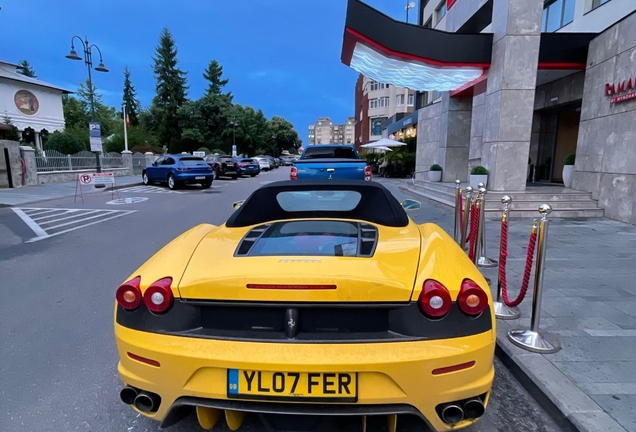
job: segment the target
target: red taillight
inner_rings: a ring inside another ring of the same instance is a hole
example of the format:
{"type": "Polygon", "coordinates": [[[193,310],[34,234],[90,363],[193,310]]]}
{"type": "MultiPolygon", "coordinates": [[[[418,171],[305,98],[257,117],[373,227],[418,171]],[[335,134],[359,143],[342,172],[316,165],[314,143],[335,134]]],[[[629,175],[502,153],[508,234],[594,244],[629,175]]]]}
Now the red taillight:
{"type": "Polygon", "coordinates": [[[428,280],[424,282],[423,288],[418,300],[419,305],[423,313],[428,316],[434,318],[440,318],[446,315],[450,311],[452,304],[450,293],[444,285],[434,280],[428,280]]]}
{"type": "Polygon", "coordinates": [[[290,173],[290,180],[297,180],[297,177],[298,171],[296,167],[292,167],[290,173]]]}
{"type": "Polygon", "coordinates": [[[174,299],[171,288],[172,277],[166,277],[155,282],[147,288],[144,294],[144,302],[149,310],[155,313],[162,313],[167,311],[172,306],[174,299]]]}
{"type": "Polygon", "coordinates": [[[248,165],[247,164],[241,163],[239,165],[240,167],[244,167],[248,165]]]}
{"type": "Polygon", "coordinates": [[[469,279],[465,279],[462,283],[460,291],[457,300],[459,309],[467,315],[476,316],[482,313],[488,305],[488,298],[486,293],[478,284],[469,279]]]}
{"type": "Polygon", "coordinates": [[[371,166],[366,166],[365,169],[364,174],[365,172],[365,178],[364,176],[365,181],[370,181],[372,176],[372,173],[371,166]]]}
{"type": "Polygon", "coordinates": [[[116,299],[119,305],[126,310],[130,310],[129,311],[137,309],[141,302],[142,298],[140,287],[140,278],[139,276],[126,282],[119,287],[116,292],[116,299]]]}

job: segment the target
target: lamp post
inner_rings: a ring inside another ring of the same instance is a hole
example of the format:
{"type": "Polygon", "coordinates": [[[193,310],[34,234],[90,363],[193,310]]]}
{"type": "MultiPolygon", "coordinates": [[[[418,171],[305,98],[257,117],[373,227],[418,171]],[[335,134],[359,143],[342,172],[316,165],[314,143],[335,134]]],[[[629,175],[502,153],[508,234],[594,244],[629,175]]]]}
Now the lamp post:
{"type": "Polygon", "coordinates": [[[277,144],[277,135],[274,133],[272,133],[272,140],[273,140],[275,145],[274,150],[275,155],[278,151],[279,150],[277,144]]]}
{"type": "MultiPolygon", "coordinates": [[[[73,60],[82,60],[82,59],[75,50],[74,45],[75,39],[78,39],[83,46],[84,60],[88,70],[88,80],[91,114],[91,121],[95,123],[95,112],[92,79],[92,74],[91,70],[93,69],[92,55],[92,49],[95,48],[99,52],[100,60],[98,66],[94,68],[97,72],[110,72],[103,63],[102,53],[98,46],[94,44],[90,44],[86,37],[84,41],[78,36],[73,36],[71,40],[71,50],[69,54],[64,57],[73,60]]],[[[99,151],[95,151],[96,161],[96,171],[101,173],[100,153],[99,151]]]]}
{"type": "Polygon", "coordinates": [[[408,24],[409,20],[408,16],[409,14],[409,10],[415,7],[415,2],[412,1],[410,2],[407,0],[407,3],[405,8],[406,14],[406,21],[408,24]]]}
{"type": "Polygon", "coordinates": [[[233,126],[233,141],[232,156],[236,157],[238,155],[234,153],[237,153],[235,136],[236,126],[238,126],[238,124],[236,121],[234,116],[233,115],[232,120],[229,124],[233,126]]]}

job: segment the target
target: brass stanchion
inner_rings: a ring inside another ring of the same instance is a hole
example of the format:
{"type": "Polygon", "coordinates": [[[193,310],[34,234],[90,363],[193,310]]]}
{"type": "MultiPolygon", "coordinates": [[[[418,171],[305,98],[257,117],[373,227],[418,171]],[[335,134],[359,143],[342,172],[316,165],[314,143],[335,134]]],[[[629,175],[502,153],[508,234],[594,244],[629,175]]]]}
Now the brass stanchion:
{"type": "MultiPolygon", "coordinates": [[[[513,308],[508,306],[502,301],[502,270],[501,267],[498,276],[498,280],[496,301],[494,303],[495,317],[506,320],[511,320],[519,318],[520,312],[517,307],[513,308]]],[[[508,222],[509,206],[513,199],[509,196],[506,195],[502,197],[501,201],[503,206],[501,223],[503,224],[508,222]]],[[[504,264],[505,263],[500,253],[500,262],[504,264]]],[[[503,250],[504,246],[502,243],[501,247],[503,250]]]]}
{"type": "Polygon", "coordinates": [[[461,181],[457,179],[455,182],[456,186],[455,193],[455,203],[454,226],[454,234],[453,239],[460,244],[461,238],[460,234],[461,228],[460,218],[462,218],[461,209],[463,198],[462,199],[461,181]]]}
{"type": "MultiPolygon", "coordinates": [[[[475,249],[471,250],[474,264],[477,264],[479,256],[479,245],[483,235],[481,221],[478,220],[476,224],[477,225],[475,241],[474,242],[474,248],[475,249]]],[[[482,208],[484,204],[484,196],[486,189],[482,187],[478,189],[477,195],[475,199],[476,210],[479,218],[481,218],[482,212],[482,208]]],[[[471,226],[471,231],[473,228],[471,226]]]]}
{"type": "Polygon", "coordinates": [[[473,189],[471,186],[467,186],[465,190],[465,197],[463,219],[463,225],[462,227],[460,247],[465,250],[468,228],[470,211],[472,202],[472,195],[473,189]]]}
{"type": "Polygon", "coordinates": [[[508,333],[508,339],[514,344],[529,351],[541,353],[553,353],[561,350],[561,344],[557,338],[547,333],[539,333],[544,271],[547,246],[548,222],[547,218],[553,209],[547,204],[542,204],[539,208],[539,212],[542,216],[540,222],[538,234],[538,245],[533,294],[531,325],[529,330],[510,330],[508,333]]]}
{"type": "Polygon", "coordinates": [[[482,200],[482,204],[480,208],[480,224],[481,238],[478,244],[477,263],[478,266],[484,268],[492,268],[498,266],[498,261],[491,259],[486,256],[486,238],[485,219],[485,215],[486,197],[487,191],[483,183],[479,183],[478,186],[481,193],[483,188],[482,200]]]}

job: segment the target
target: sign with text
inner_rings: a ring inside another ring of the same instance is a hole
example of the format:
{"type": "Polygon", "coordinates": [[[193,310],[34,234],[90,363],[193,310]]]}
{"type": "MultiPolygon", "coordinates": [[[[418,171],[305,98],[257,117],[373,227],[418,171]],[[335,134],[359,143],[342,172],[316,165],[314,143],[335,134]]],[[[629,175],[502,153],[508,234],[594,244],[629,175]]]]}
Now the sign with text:
{"type": "Polygon", "coordinates": [[[114,178],[114,174],[111,172],[103,172],[101,173],[82,173],[78,175],[78,180],[82,185],[109,184],[114,185],[115,181],[114,178]]]}
{"type": "Polygon", "coordinates": [[[611,103],[613,104],[622,102],[627,101],[632,99],[636,99],[636,79],[629,78],[629,80],[624,81],[614,84],[610,83],[606,83],[604,92],[606,97],[611,97],[611,103]]]}
{"type": "Polygon", "coordinates": [[[89,131],[90,143],[91,151],[96,152],[102,152],[101,125],[99,122],[89,122],[89,131]]]}

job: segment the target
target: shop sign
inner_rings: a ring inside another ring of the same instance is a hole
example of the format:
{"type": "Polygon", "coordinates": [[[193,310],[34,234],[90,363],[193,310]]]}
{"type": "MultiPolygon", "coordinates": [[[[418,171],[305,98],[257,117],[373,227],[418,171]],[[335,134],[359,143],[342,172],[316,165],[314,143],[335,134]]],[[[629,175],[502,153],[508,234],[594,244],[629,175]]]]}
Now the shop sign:
{"type": "Polygon", "coordinates": [[[611,97],[611,104],[618,103],[633,99],[636,99],[636,80],[630,78],[629,80],[625,81],[615,84],[605,83],[605,97],[611,97]]]}
{"type": "Polygon", "coordinates": [[[457,0],[447,0],[447,10],[451,8],[456,1],[457,0]]]}

